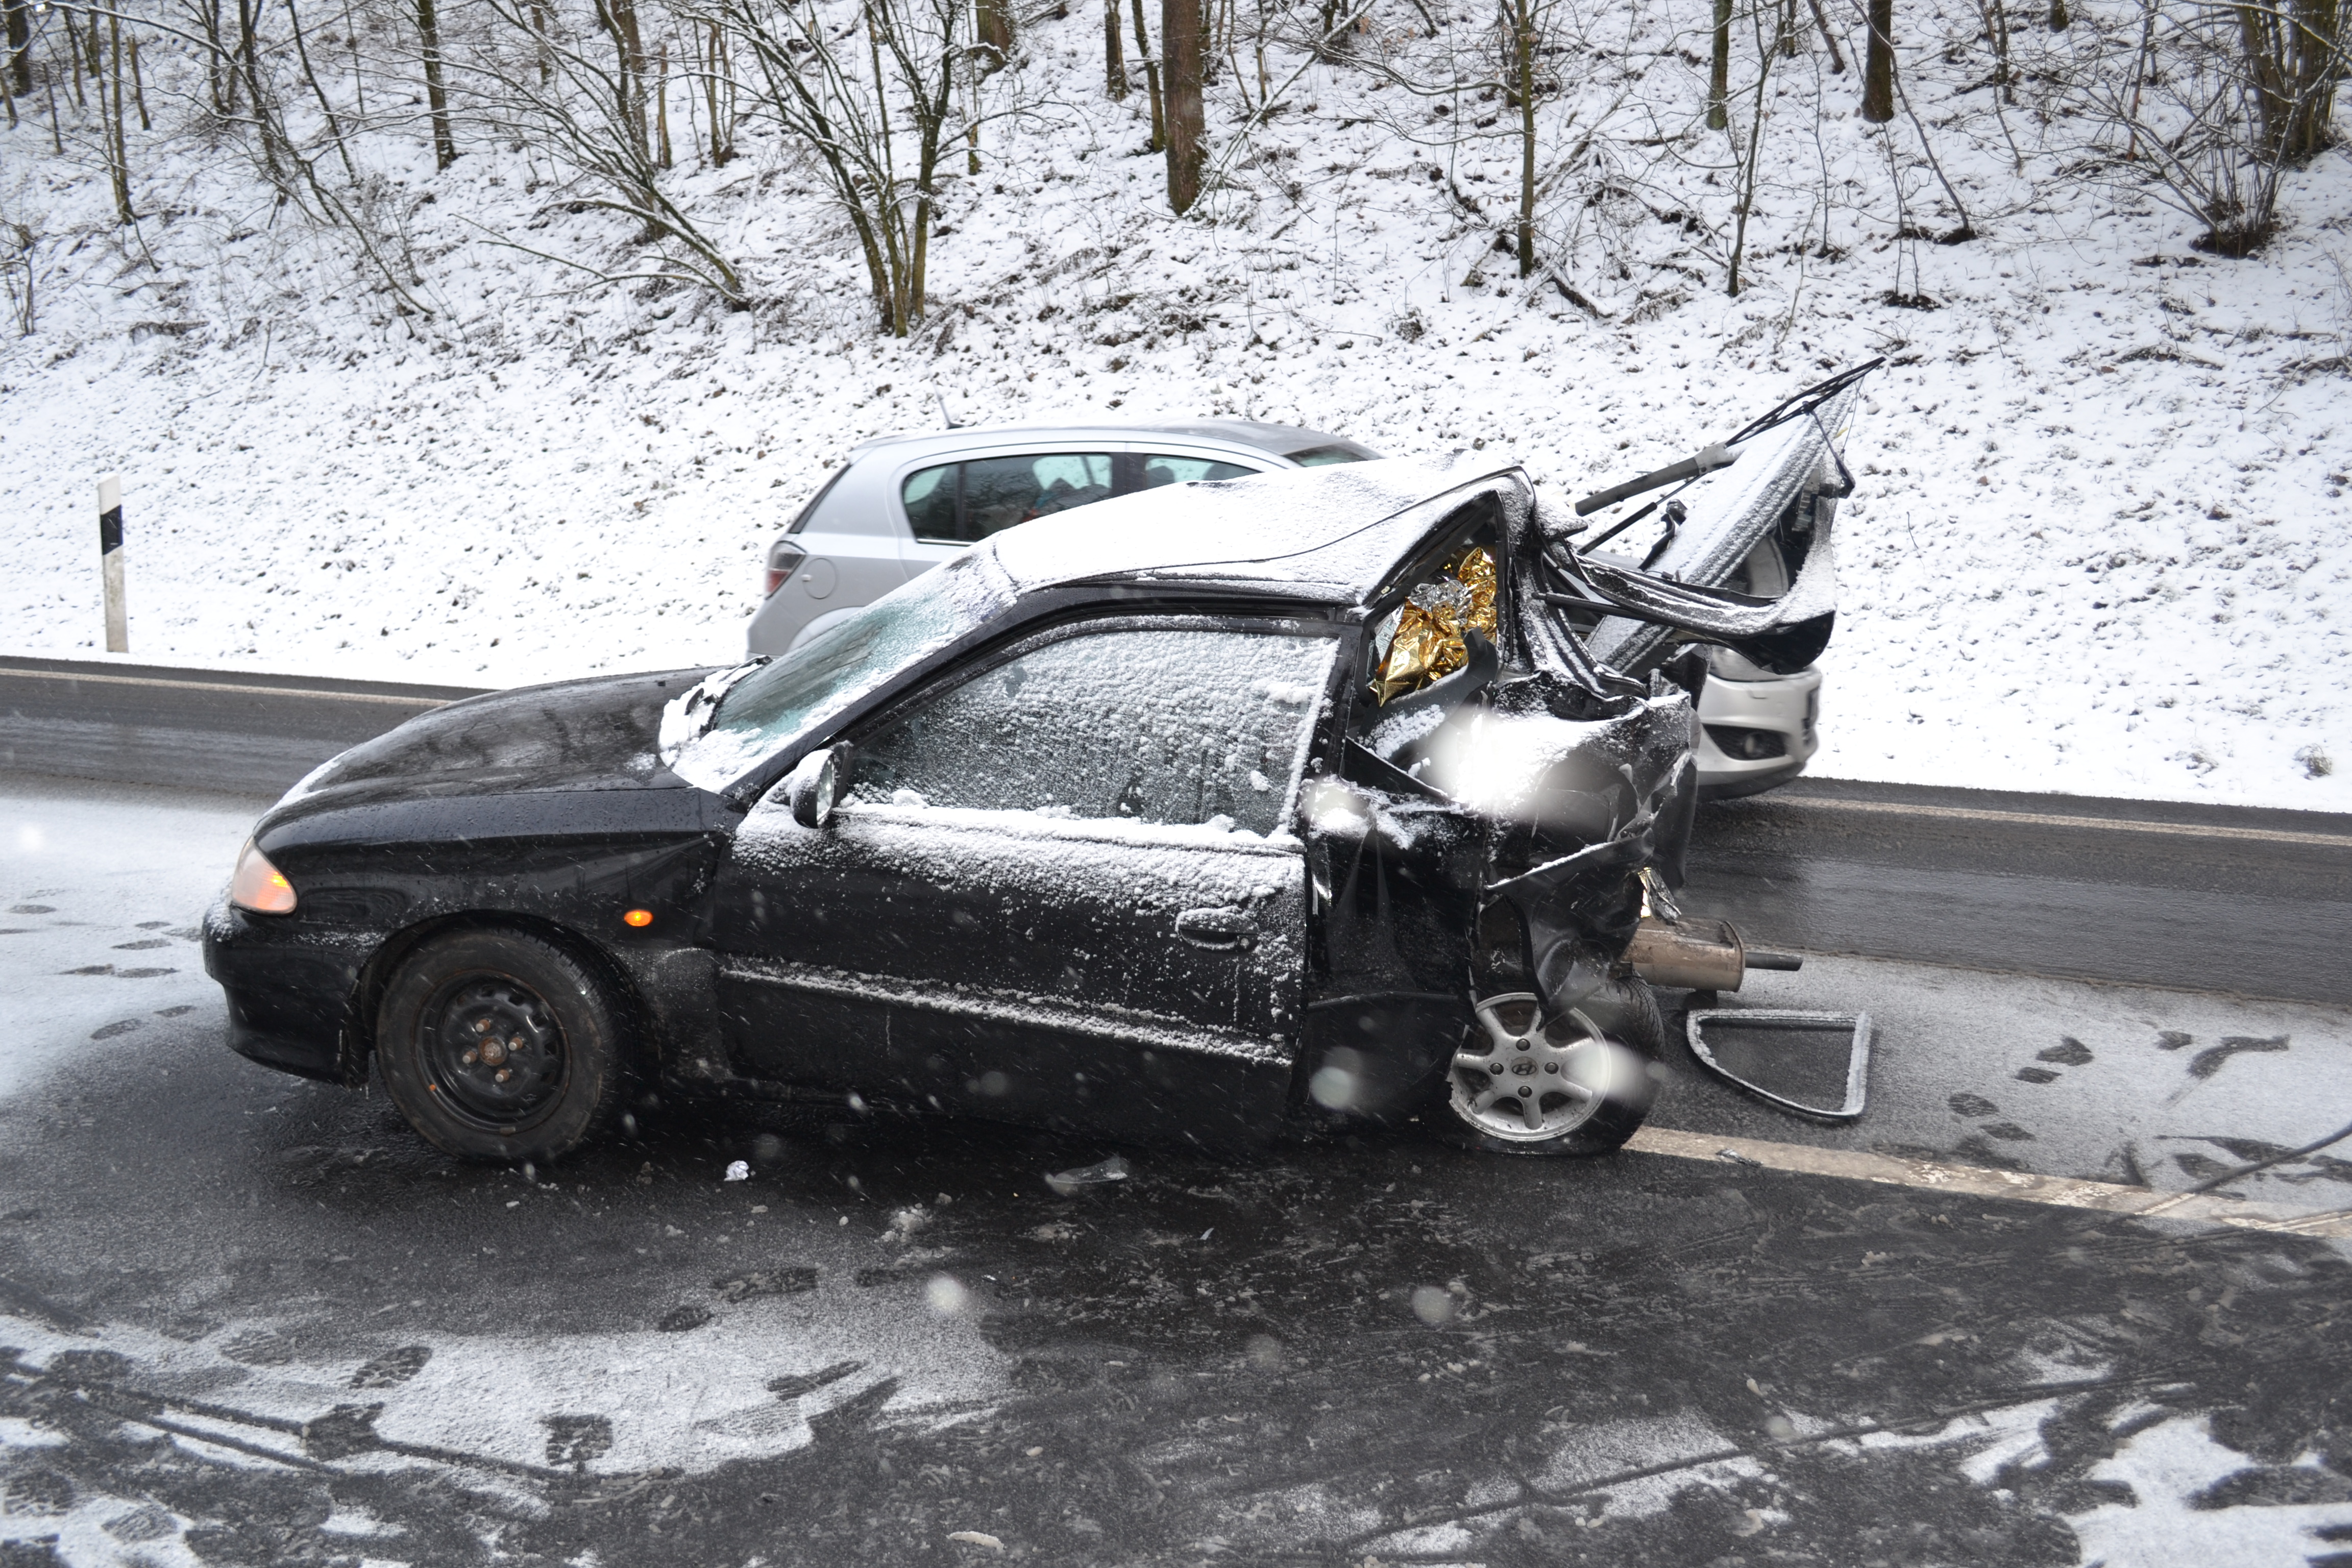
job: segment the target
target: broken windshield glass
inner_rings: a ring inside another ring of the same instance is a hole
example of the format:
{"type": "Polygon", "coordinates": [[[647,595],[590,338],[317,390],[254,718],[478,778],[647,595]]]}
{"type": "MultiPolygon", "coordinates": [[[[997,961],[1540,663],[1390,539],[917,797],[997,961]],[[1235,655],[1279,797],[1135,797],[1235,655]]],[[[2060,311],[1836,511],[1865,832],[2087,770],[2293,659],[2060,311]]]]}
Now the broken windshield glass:
{"type": "Polygon", "coordinates": [[[708,730],[684,743],[666,762],[687,782],[707,789],[720,790],[803,732],[878,690],[893,677],[984,625],[1012,602],[1012,586],[989,553],[972,552],[920,576],[740,680],[728,690],[708,730]]]}

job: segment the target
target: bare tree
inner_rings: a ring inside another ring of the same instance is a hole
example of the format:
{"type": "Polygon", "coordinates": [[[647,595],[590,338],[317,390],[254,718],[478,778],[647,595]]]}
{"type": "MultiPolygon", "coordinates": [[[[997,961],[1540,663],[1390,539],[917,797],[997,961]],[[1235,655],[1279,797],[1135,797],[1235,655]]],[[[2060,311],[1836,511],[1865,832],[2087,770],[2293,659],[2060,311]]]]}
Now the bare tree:
{"type": "MultiPolygon", "coordinates": [[[[423,68],[436,166],[440,171],[451,167],[457,156],[443,70],[444,64],[436,0],[415,0],[415,18],[421,43],[423,68]]],[[[239,0],[241,8],[247,0],[239,0]]]]}
{"type": "Polygon", "coordinates": [[[2315,155],[2328,144],[2336,81],[2352,67],[2342,47],[2343,0],[2280,0],[2274,5],[2248,0],[2233,6],[2242,37],[2246,72],[2258,108],[2262,136],[2272,153],[2285,161],[2298,163],[2315,155]]]}
{"type": "Polygon", "coordinates": [[[1150,113],[1150,137],[1147,150],[1158,153],[1166,146],[1166,137],[1161,61],[1150,49],[1144,0],[1131,0],[1136,52],[1145,70],[1150,113]]]}
{"type": "Polygon", "coordinates": [[[1165,149],[1168,195],[1172,211],[1180,215],[1188,212],[1199,196],[1205,161],[1205,118],[1202,96],[1202,18],[1200,0],[1161,0],[1161,51],[1165,65],[1163,78],[1166,104],[1165,149]]]}
{"type": "Polygon", "coordinates": [[[2144,0],[2141,14],[2128,28],[2106,16],[2085,18],[2091,33],[2074,89],[2095,121],[2111,128],[2125,144],[2124,161],[2111,176],[2126,183],[2152,174],[2157,196],[2204,226],[2197,245],[2218,255],[2242,257],[2261,249],[2275,230],[2277,200],[2284,171],[2324,144],[2333,107],[2334,79],[2346,64],[2335,0],[2284,0],[2280,4],[2210,4],[2200,0],[2144,0]]]}
{"type": "Polygon", "coordinates": [[[1864,89],[1860,111],[1862,119],[1875,125],[1892,121],[1895,112],[1894,85],[1893,0],[1865,0],[1868,36],[1864,71],[1864,89]]]}
{"type": "Polygon", "coordinates": [[[1723,132],[1728,128],[1727,107],[1733,0],[1714,0],[1711,59],[1706,118],[1706,129],[1723,132]]]}
{"type": "Polygon", "coordinates": [[[977,43],[990,52],[994,58],[990,68],[998,68],[1010,61],[1013,47],[1013,21],[1010,0],[975,0],[975,28],[977,43]]]}
{"type": "Polygon", "coordinates": [[[136,221],[131,196],[125,122],[123,45],[119,16],[110,13],[108,22],[111,50],[110,79],[101,83],[101,98],[106,110],[105,130],[110,177],[119,222],[127,226],[136,221]],[[107,89],[112,89],[108,101],[107,89]]]}
{"type": "Polygon", "coordinates": [[[483,48],[467,58],[478,113],[501,134],[523,142],[569,172],[565,182],[575,203],[633,219],[638,226],[632,241],[651,250],[651,259],[608,269],[504,241],[607,280],[661,279],[701,285],[739,305],[748,298],[734,261],[662,185],[658,150],[648,134],[642,47],[635,48],[610,0],[599,0],[584,25],[552,5],[534,19],[529,0],[482,0],[509,37],[530,40],[528,49],[483,48]]]}
{"type": "Polygon", "coordinates": [[[9,55],[7,68],[14,77],[16,95],[29,95],[33,89],[31,58],[30,0],[5,0],[5,37],[9,55]]]}
{"type": "Polygon", "coordinates": [[[904,337],[926,313],[928,247],[937,209],[939,164],[956,114],[956,71],[973,47],[961,36],[966,13],[961,0],[863,0],[827,6],[817,0],[719,0],[712,16],[740,41],[757,66],[760,76],[746,87],[749,118],[764,118],[814,155],[856,237],[883,331],[904,337]]]}

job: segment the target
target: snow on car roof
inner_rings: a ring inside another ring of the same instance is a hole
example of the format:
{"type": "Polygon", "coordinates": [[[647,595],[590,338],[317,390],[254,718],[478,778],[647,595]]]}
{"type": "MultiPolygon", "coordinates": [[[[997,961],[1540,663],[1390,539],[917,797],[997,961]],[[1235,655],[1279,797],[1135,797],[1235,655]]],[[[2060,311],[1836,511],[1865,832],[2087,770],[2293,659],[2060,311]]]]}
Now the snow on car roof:
{"type": "Polygon", "coordinates": [[[1441,459],[1398,458],[1288,471],[1241,479],[1166,486],[1027,522],[982,542],[1022,592],[1083,582],[1175,580],[1188,583],[1282,584],[1293,596],[1342,604],[1361,603],[1376,592],[1444,517],[1484,493],[1501,492],[1507,505],[1523,505],[1530,489],[1515,461],[1491,454],[1465,452],[1441,459]]]}
{"type": "Polygon", "coordinates": [[[854,458],[880,448],[927,444],[954,447],[1000,441],[1054,440],[1076,438],[1130,443],[1153,436],[1201,438],[1235,444],[1281,456],[1332,444],[1364,450],[1339,435],[1307,427],[1250,420],[1212,419],[1129,422],[1080,419],[1070,421],[1034,421],[1012,424],[950,426],[943,430],[905,432],[875,437],[856,445],[850,455],[854,458]]]}

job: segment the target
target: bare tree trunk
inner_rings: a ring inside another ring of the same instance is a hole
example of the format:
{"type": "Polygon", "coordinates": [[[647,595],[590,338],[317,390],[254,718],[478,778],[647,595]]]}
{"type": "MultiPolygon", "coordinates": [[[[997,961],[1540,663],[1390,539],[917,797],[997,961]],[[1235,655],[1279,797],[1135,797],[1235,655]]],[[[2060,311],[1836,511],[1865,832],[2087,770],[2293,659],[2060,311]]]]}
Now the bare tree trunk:
{"type": "Polygon", "coordinates": [[[1812,16],[1829,54],[1832,74],[1843,74],[1845,68],[1845,62],[1835,34],[1830,26],[1822,8],[1822,0],[1809,0],[1812,16]]]}
{"type": "MultiPolygon", "coordinates": [[[[673,153],[667,116],[667,39],[658,46],[656,64],[656,82],[655,94],[656,130],[656,161],[659,167],[666,170],[673,167],[673,153]]],[[[692,99],[690,87],[688,104],[691,118],[692,99]]]]}
{"type": "Polygon", "coordinates": [[[88,109],[82,66],[82,42],[69,8],[65,11],[63,22],[68,62],[66,73],[73,90],[77,109],[88,109]]]}
{"type": "Polygon", "coordinates": [[[9,128],[13,130],[18,127],[19,121],[18,112],[16,106],[16,96],[12,89],[13,69],[0,68],[0,104],[5,104],[9,128]]]}
{"type": "Polygon", "coordinates": [[[152,119],[144,100],[139,41],[135,32],[128,41],[131,81],[135,106],[138,111],[142,132],[152,132],[152,119]]]}
{"type": "Polygon", "coordinates": [[[1124,62],[1118,0],[1105,0],[1104,20],[1105,35],[1106,84],[1108,96],[1114,101],[1123,100],[1129,89],[1124,62]]]}
{"type": "Polygon", "coordinates": [[[1132,16],[1137,54],[1144,66],[1150,100],[1151,129],[1148,151],[1159,152],[1166,147],[1166,136],[1160,59],[1151,51],[1143,0],[1132,0],[1132,16]]]}
{"type": "Polygon", "coordinates": [[[637,155],[644,156],[649,148],[644,84],[646,62],[634,0],[601,0],[603,11],[614,37],[618,57],[616,112],[620,122],[633,139],[637,155]]]}
{"type": "Polygon", "coordinates": [[[1513,63],[1516,91],[1520,110],[1521,159],[1519,205],[1516,235],[1518,275],[1526,279],[1536,271],[1535,216],[1537,184],[1537,125],[1535,58],[1538,37],[1533,0],[1512,0],[1507,12],[1513,25],[1513,63]]]}
{"type": "Polygon", "coordinates": [[[2242,2],[2237,7],[2247,73],[2255,89],[2264,149],[2280,161],[2300,163],[2326,148],[2336,74],[2347,68],[2340,56],[2341,0],[2290,0],[2276,8],[2242,2]]]}
{"type": "Polygon", "coordinates": [[[352,72],[357,112],[364,119],[366,113],[364,93],[364,80],[360,47],[348,0],[346,0],[344,15],[345,18],[345,37],[352,55],[352,72]]]}
{"type": "MultiPolygon", "coordinates": [[[[1769,70],[1779,39],[1766,40],[1761,35],[1761,15],[1757,16],[1759,66],[1748,144],[1742,152],[1733,244],[1730,248],[1727,293],[1736,299],[1742,290],[1746,229],[1752,211],[1759,168],[1769,70]]],[[[1774,8],[1776,27],[1784,25],[1779,6],[1774,8]]]]}
{"type": "MultiPolygon", "coordinates": [[[[131,195],[125,126],[123,48],[119,17],[110,13],[109,28],[112,57],[110,75],[111,100],[108,108],[108,128],[111,180],[119,220],[126,226],[135,221],[131,195]]],[[[106,92],[105,84],[101,84],[101,96],[106,92]]]]}
{"type": "Polygon", "coordinates": [[[1205,125],[1202,96],[1201,0],[1161,0],[1161,48],[1166,66],[1164,89],[1166,96],[1165,132],[1168,192],[1172,210],[1181,216],[1198,198],[1205,160],[1205,125]]]}
{"type": "Polygon", "coordinates": [[[447,170],[457,158],[443,77],[441,49],[436,0],[415,0],[417,26],[423,48],[423,65],[437,170],[447,170]]]}
{"type": "Polygon", "coordinates": [[[305,79],[321,110],[325,122],[351,181],[356,186],[359,181],[341,129],[339,120],[309,59],[306,41],[300,28],[294,0],[286,0],[290,26],[297,47],[298,58],[305,79]]]}
{"type": "Polygon", "coordinates": [[[1728,75],[1732,11],[1732,0],[1714,0],[1712,48],[1706,125],[1708,130],[1723,131],[1727,129],[1728,75]]]}
{"type": "Polygon", "coordinates": [[[16,95],[28,97],[33,89],[30,53],[31,37],[29,22],[30,0],[5,0],[5,21],[6,41],[10,55],[7,70],[14,76],[16,95]]]}
{"type": "Polygon", "coordinates": [[[223,44],[220,0],[203,0],[192,8],[205,37],[208,101],[213,114],[223,117],[234,111],[237,78],[234,69],[228,67],[228,51],[223,44]]]}
{"type": "Polygon", "coordinates": [[[1983,0],[1986,31],[1993,47],[1995,58],[1994,83],[2003,101],[2014,104],[2015,95],[2011,63],[2011,41],[2005,0],[1983,0]]]}
{"type": "Polygon", "coordinates": [[[260,0],[238,0],[239,53],[242,58],[245,88],[252,104],[255,123],[266,173],[283,201],[289,189],[289,181],[279,158],[278,123],[259,78],[257,33],[260,21],[260,0]]]}
{"type": "Polygon", "coordinates": [[[723,167],[734,155],[725,111],[722,107],[722,85],[727,70],[723,35],[714,23],[709,33],[709,68],[705,77],[706,102],[711,123],[711,162],[713,167],[723,167]]]}
{"type": "Polygon", "coordinates": [[[1009,0],[976,0],[975,27],[978,43],[992,52],[995,60],[990,69],[1000,68],[1009,61],[1013,45],[1013,27],[1009,0]]]}
{"type": "Polygon", "coordinates": [[[2071,26],[2071,16],[2064,0],[2052,0],[2048,20],[2049,28],[2053,31],[2064,31],[2071,26]]]}
{"type": "Polygon", "coordinates": [[[1864,66],[1861,118],[1870,123],[1884,124],[1893,120],[1895,110],[1893,79],[1895,66],[1892,35],[1892,0],[1866,0],[1869,37],[1864,66]]]}

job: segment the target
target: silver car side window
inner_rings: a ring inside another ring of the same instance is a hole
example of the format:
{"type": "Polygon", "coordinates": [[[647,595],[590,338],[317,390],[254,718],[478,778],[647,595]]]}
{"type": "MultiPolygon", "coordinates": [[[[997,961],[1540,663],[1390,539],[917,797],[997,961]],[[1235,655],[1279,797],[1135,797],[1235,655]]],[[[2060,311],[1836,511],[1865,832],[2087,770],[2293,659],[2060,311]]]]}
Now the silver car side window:
{"type": "Polygon", "coordinates": [[[1229,826],[1267,836],[1283,827],[1309,725],[1322,696],[1338,645],[1331,637],[1238,630],[1131,628],[1085,633],[1033,648],[930,699],[859,750],[847,798],[861,805],[1035,813],[1049,816],[1229,826]]]}
{"type": "Polygon", "coordinates": [[[1047,453],[974,458],[919,470],[904,479],[899,495],[911,528],[918,541],[935,543],[971,543],[1023,522],[1109,498],[1114,487],[1114,458],[1109,453],[1047,453]]]}
{"type": "Polygon", "coordinates": [[[1141,486],[1146,489],[1176,483],[1232,479],[1252,477],[1257,470],[1236,464],[1206,458],[1152,453],[1142,458],[1141,486]]]}
{"type": "Polygon", "coordinates": [[[949,463],[919,470],[905,479],[901,487],[901,500],[911,529],[918,539],[929,542],[964,542],[959,525],[961,464],[949,463]]]}

